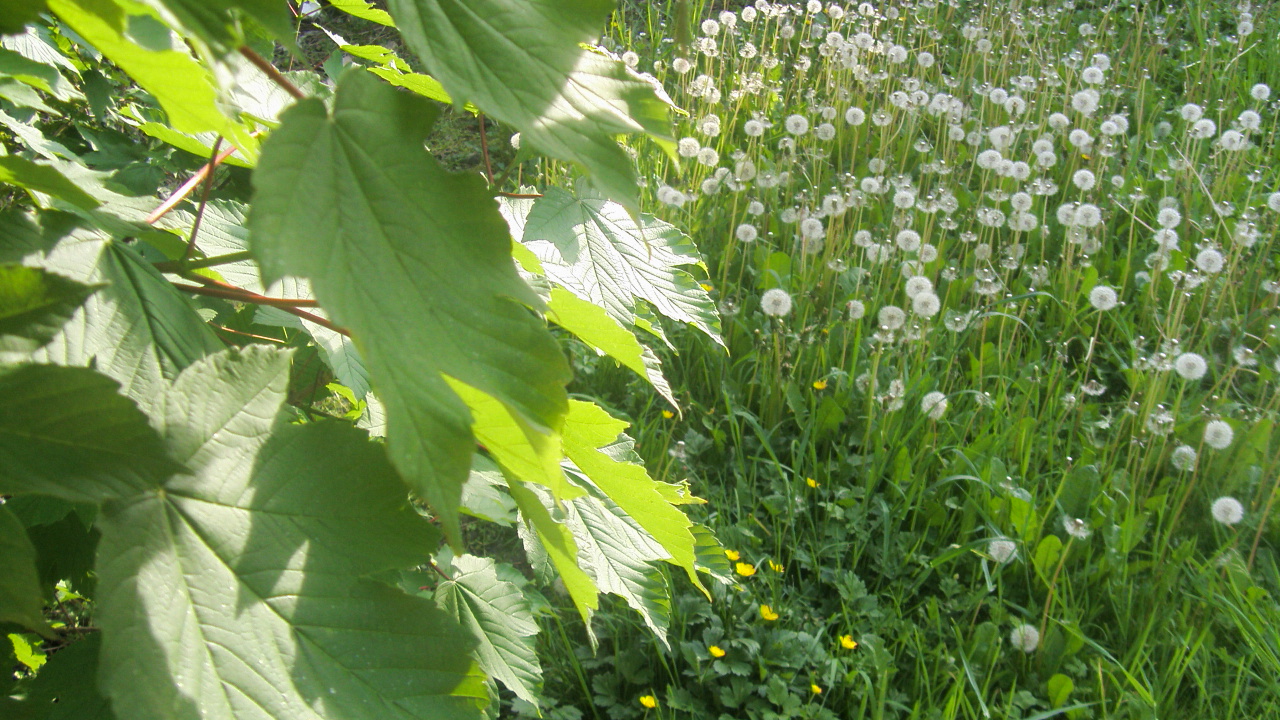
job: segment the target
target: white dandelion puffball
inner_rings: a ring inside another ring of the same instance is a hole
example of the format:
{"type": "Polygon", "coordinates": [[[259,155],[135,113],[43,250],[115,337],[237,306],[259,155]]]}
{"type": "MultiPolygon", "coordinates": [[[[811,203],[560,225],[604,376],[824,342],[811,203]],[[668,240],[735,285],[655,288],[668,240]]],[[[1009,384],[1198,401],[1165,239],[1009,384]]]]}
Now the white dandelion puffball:
{"type": "Polygon", "coordinates": [[[719,156],[716,150],[710,147],[704,147],[697,152],[697,161],[701,164],[707,166],[716,166],[719,161],[719,156]]]}
{"type": "Polygon", "coordinates": [[[1028,654],[1034,652],[1038,646],[1040,641],[1040,635],[1038,630],[1033,626],[1029,624],[1023,624],[1014,628],[1010,635],[1010,641],[1013,646],[1028,654]]]}
{"type": "Polygon", "coordinates": [[[912,300],[912,309],[914,313],[923,317],[934,317],[939,311],[941,306],[939,297],[932,292],[926,292],[916,295],[912,300]]]}
{"type": "Polygon", "coordinates": [[[1170,207],[1166,207],[1161,209],[1157,215],[1157,223],[1163,228],[1174,228],[1180,224],[1182,220],[1182,216],[1176,208],[1170,207]]]}
{"type": "Polygon", "coordinates": [[[881,308],[878,314],[878,320],[880,325],[885,328],[892,330],[902,327],[905,322],[906,316],[905,312],[898,306],[888,305],[881,308]]]}
{"type": "Polygon", "coordinates": [[[1206,119],[1202,119],[1195,122],[1192,126],[1189,133],[1193,139],[1207,139],[1212,137],[1216,132],[1216,125],[1212,120],[1206,119]]]}
{"type": "Polygon", "coordinates": [[[758,120],[752,119],[744,122],[744,133],[750,137],[759,137],[764,133],[765,127],[763,123],[758,120]]]}
{"type": "Polygon", "coordinates": [[[1118,303],[1118,297],[1116,293],[1112,288],[1100,285],[1093,288],[1089,294],[1089,300],[1092,306],[1101,311],[1107,311],[1115,308],[1118,303]]]}
{"type": "Polygon", "coordinates": [[[1067,115],[1059,112],[1054,112],[1048,118],[1048,124],[1052,129],[1060,131],[1066,129],[1070,124],[1070,120],[1067,115]]]}
{"type": "Polygon", "coordinates": [[[851,107],[846,110],[844,117],[847,123],[854,126],[862,125],[866,119],[866,115],[865,111],[857,107],[851,107]]]}
{"type": "Polygon", "coordinates": [[[820,219],[814,218],[807,218],[800,223],[800,233],[803,238],[811,240],[821,238],[825,235],[825,230],[820,219]]]}
{"type": "Polygon", "coordinates": [[[905,285],[905,290],[908,297],[914,298],[923,293],[933,292],[933,283],[928,277],[916,275],[909,278],[905,285]]]}
{"type": "Polygon", "coordinates": [[[1260,129],[1262,118],[1257,112],[1250,110],[1244,110],[1238,117],[1237,122],[1242,129],[1249,132],[1255,132],[1260,129]]]}
{"type": "Polygon", "coordinates": [[[921,238],[918,232],[908,228],[900,231],[895,237],[895,241],[899,248],[906,252],[916,252],[921,246],[921,238]]]}
{"type": "Polygon", "coordinates": [[[786,131],[791,134],[799,136],[805,134],[809,128],[809,120],[800,114],[794,114],[787,117],[784,124],[786,131]]]}
{"type": "Polygon", "coordinates": [[[1280,192],[1276,192],[1269,195],[1267,199],[1267,205],[1269,209],[1280,214],[1280,192]]]}
{"type": "Polygon", "coordinates": [[[823,123],[814,128],[814,133],[818,138],[820,140],[825,142],[833,140],[836,135],[835,127],[830,123],[823,123]]]}
{"type": "Polygon", "coordinates": [[[1092,530],[1086,521],[1080,518],[1063,517],[1063,523],[1064,529],[1070,537],[1080,540],[1086,540],[1092,535],[1092,530]]]}
{"type": "Polygon", "coordinates": [[[1071,102],[1072,108],[1081,114],[1087,116],[1092,116],[1097,111],[1100,100],[1100,94],[1095,90],[1092,88],[1080,91],[1073,95],[1071,102]]]}
{"type": "Polygon", "coordinates": [[[678,153],[681,157],[690,158],[697,156],[701,149],[701,145],[697,139],[692,137],[686,137],[679,140],[677,144],[677,149],[678,153]]]}
{"type": "Polygon", "coordinates": [[[936,421],[941,419],[947,408],[947,400],[944,393],[937,391],[932,391],[924,396],[921,402],[921,412],[927,414],[929,418],[936,421]]]}
{"type": "Polygon", "coordinates": [[[914,206],[916,199],[916,193],[909,189],[899,189],[894,195],[892,200],[895,207],[902,209],[907,209],[914,206]]]}
{"type": "Polygon", "coordinates": [[[1250,94],[1252,98],[1260,102],[1265,101],[1270,97],[1270,88],[1267,84],[1259,83],[1253,86],[1250,91],[1250,94]]]}
{"type": "Polygon", "coordinates": [[[1183,378],[1189,380],[1198,380],[1204,377],[1207,371],[1207,363],[1203,356],[1193,352],[1187,352],[1179,355],[1174,362],[1174,369],[1183,378]]]}
{"type": "Polygon", "coordinates": [[[1244,509],[1241,503],[1234,498],[1227,496],[1223,496],[1215,500],[1211,506],[1211,513],[1214,520],[1220,523],[1228,526],[1237,524],[1243,519],[1244,509]]]}
{"type": "Polygon", "coordinates": [[[786,315],[792,310],[792,298],[787,292],[779,288],[773,288],[765,292],[762,297],[761,302],[762,311],[767,315],[775,317],[781,317],[786,315]]]}
{"type": "Polygon", "coordinates": [[[1072,178],[1072,182],[1082,191],[1087,191],[1093,188],[1096,183],[1096,178],[1093,172],[1087,169],[1082,169],[1075,172],[1072,178]]]}
{"type": "Polygon", "coordinates": [[[1180,471],[1186,471],[1194,468],[1198,455],[1194,448],[1188,445],[1183,444],[1174,449],[1170,457],[1170,461],[1174,468],[1180,471]]]}
{"type": "Polygon", "coordinates": [[[1194,122],[1200,119],[1203,115],[1203,110],[1200,106],[1193,103],[1186,103],[1180,109],[1180,114],[1183,119],[1188,122],[1194,122]]]}
{"type": "Polygon", "coordinates": [[[1207,423],[1204,429],[1203,439],[1205,444],[1216,450],[1224,450],[1230,446],[1234,438],[1234,431],[1230,424],[1222,420],[1215,420],[1207,423]]]}
{"type": "Polygon", "coordinates": [[[679,74],[684,74],[688,72],[692,69],[692,65],[690,61],[684,58],[677,58],[672,61],[672,69],[679,74]]]}
{"type": "Polygon", "coordinates": [[[1225,262],[1223,255],[1217,250],[1211,248],[1207,248],[1200,251],[1195,258],[1196,267],[1202,272],[1209,274],[1214,274],[1219,272],[1223,269],[1225,262]]]}
{"type": "Polygon", "coordinates": [[[1224,150],[1231,151],[1239,151],[1245,149],[1248,143],[1243,134],[1234,130],[1228,130],[1223,133],[1219,139],[1219,144],[1224,150]]]}
{"type": "Polygon", "coordinates": [[[740,242],[748,243],[756,240],[758,236],[758,230],[754,225],[747,223],[743,223],[736,228],[735,235],[740,242]]]}
{"type": "Polygon", "coordinates": [[[863,302],[856,300],[851,300],[846,304],[849,320],[858,320],[864,317],[866,312],[865,305],[863,302]]]}
{"type": "Polygon", "coordinates": [[[1004,564],[1009,562],[1016,557],[1017,547],[1015,542],[1006,538],[998,538],[990,541],[988,545],[988,553],[997,563],[1004,564]]]}

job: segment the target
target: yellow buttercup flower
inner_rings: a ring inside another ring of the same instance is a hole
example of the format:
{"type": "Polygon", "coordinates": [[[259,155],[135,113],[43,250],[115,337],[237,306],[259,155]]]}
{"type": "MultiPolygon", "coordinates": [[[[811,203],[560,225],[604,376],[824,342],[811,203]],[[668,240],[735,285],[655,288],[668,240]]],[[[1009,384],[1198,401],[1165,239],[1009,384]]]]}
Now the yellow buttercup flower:
{"type": "Polygon", "coordinates": [[[825,390],[828,384],[826,380],[818,380],[813,383],[813,388],[817,390],[825,390]]]}
{"type": "Polygon", "coordinates": [[[652,709],[656,707],[657,703],[656,698],[651,695],[641,695],[638,702],[644,707],[648,709],[652,709]]]}
{"type": "Polygon", "coordinates": [[[711,284],[707,283],[701,283],[700,285],[703,290],[709,292],[715,288],[711,284]]]}
{"type": "Polygon", "coordinates": [[[781,616],[772,610],[772,608],[768,605],[760,605],[759,611],[761,618],[767,621],[774,621],[776,620],[781,616]]]}
{"type": "Polygon", "coordinates": [[[858,648],[858,643],[853,639],[851,635],[841,635],[839,639],[842,646],[846,649],[852,650],[858,648]]]}
{"type": "Polygon", "coordinates": [[[715,645],[711,645],[708,649],[709,654],[714,658],[720,658],[725,656],[726,652],[720,647],[715,645]]]}
{"type": "Polygon", "coordinates": [[[821,687],[816,684],[811,684],[811,692],[814,694],[821,694],[823,691],[821,687]]]}
{"type": "Polygon", "coordinates": [[[735,565],[735,570],[740,576],[749,577],[756,573],[756,568],[754,565],[742,562],[737,562],[735,565]]]}
{"type": "Polygon", "coordinates": [[[740,560],[740,555],[737,551],[731,550],[725,550],[725,554],[727,558],[731,561],[736,561],[740,560]]]}
{"type": "Polygon", "coordinates": [[[805,483],[811,488],[815,488],[819,486],[819,483],[815,479],[811,478],[806,478],[805,483]]]}
{"type": "Polygon", "coordinates": [[[775,572],[782,572],[784,569],[784,567],[781,563],[777,563],[771,559],[767,561],[769,569],[775,572]]]}
{"type": "Polygon", "coordinates": [[[670,419],[674,417],[674,413],[672,411],[663,409],[662,411],[662,416],[666,419],[670,419]]]}

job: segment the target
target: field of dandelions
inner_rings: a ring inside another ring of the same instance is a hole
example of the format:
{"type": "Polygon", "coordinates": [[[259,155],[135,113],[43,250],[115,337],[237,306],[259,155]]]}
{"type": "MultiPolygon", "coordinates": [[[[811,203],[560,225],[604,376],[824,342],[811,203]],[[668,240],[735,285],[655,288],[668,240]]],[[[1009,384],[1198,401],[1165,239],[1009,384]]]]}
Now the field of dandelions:
{"type": "Polygon", "coordinates": [[[651,212],[688,232],[707,260],[706,284],[720,304],[727,354],[694,332],[670,331],[664,365],[684,412],[675,416],[609,362],[585,356],[578,382],[634,418],[642,452],[661,477],[690,480],[738,578],[709,603],[676,578],[669,651],[621,603],[601,610],[595,654],[570,622],[547,632],[549,718],[1124,718],[1280,718],[1280,367],[1280,8],[1268,3],[902,0],[864,4],[692,3],[691,38],[678,37],[675,1],[622,4],[610,48],[661,83],[682,110],[674,154],[648,143],[634,147],[651,212]]]}

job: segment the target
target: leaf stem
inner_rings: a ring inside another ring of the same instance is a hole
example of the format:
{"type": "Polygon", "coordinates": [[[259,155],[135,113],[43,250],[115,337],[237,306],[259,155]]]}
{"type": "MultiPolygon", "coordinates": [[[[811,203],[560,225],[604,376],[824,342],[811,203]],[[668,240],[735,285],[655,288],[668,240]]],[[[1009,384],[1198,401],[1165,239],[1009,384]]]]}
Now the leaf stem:
{"type": "MultiPolygon", "coordinates": [[[[314,307],[319,304],[314,300],[298,299],[271,298],[220,283],[209,285],[186,285],[174,283],[175,288],[189,293],[254,304],[266,305],[279,308],[285,312],[327,328],[350,338],[350,331],[337,325],[326,319],[312,313],[304,311],[299,307],[314,307]]],[[[199,279],[197,275],[190,279],[199,279]]]]}
{"type": "MultiPolygon", "coordinates": [[[[253,259],[251,251],[242,251],[195,260],[185,263],[185,269],[190,270],[205,268],[234,263],[253,259]]],[[[168,273],[177,273],[183,268],[183,264],[178,261],[155,262],[154,267],[161,272],[168,273]]]]}
{"type": "Polygon", "coordinates": [[[269,62],[245,44],[238,49],[239,53],[269,77],[274,82],[295,98],[299,100],[307,99],[305,94],[269,62]]]}
{"type": "MultiPolygon", "coordinates": [[[[205,173],[202,192],[195,218],[192,225],[188,242],[180,266],[185,270],[194,255],[198,233],[202,223],[203,216],[213,184],[214,172],[205,173]]],[[[209,164],[211,165],[216,161],[223,139],[219,134],[212,147],[209,164]]]]}
{"type": "Polygon", "coordinates": [[[146,218],[145,222],[150,225],[154,224],[193,192],[196,188],[214,168],[235,152],[238,148],[230,147],[200,169],[146,218]]]}

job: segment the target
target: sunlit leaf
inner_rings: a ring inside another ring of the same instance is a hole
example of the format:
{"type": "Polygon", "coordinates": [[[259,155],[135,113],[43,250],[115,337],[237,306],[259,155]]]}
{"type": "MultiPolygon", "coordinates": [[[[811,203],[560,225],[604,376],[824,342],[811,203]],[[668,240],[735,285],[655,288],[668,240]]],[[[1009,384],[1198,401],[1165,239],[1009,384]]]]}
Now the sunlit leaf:
{"type": "Polygon", "coordinates": [[[97,288],[77,282],[43,270],[14,264],[0,265],[0,352],[31,352],[47,342],[58,333],[74,312],[97,288]]]}
{"type": "Polygon", "coordinates": [[[454,617],[478,642],[476,653],[480,668],[525,701],[537,706],[541,684],[541,670],[533,638],[538,634],[539,628],[519,587],[498,577],[493,560],[463,554],[452,560],[452,580],[440,584],[436,589],[435,600],[438,606],[454,617]]]}
{"type": "Polygon", "coordinates": [[[550,156],[578,163],[608,196],[637,211],[636,172],[614,136],[626,133],[645,133],[662,140],[671,141],[670,104],[658,85],[635,74],[620,61],[581,46],[595,41],[615,3],[603,0],[389,0],[390,10],[407,43],[455,100],[472,102],[486,113],[521,130],[523,140],[550,156]]]}
{"type": "Polygon", "coordinates": [[[478,176],[448,174],[427,153],[422,142],[437,112],[425,99],[397,91],[360,71],[343,75],[331,115],[319,100],[306,100],[285,113],[282,126],[272,135],[253,181],[258,192],[250,217],[251,245],[268,280],[290,274],[309,278],[318,299],[337,323],[350,330],[389,414],[388,442],[393,462],[415,490],[431,504],[452,540],[458,537],[457,505],[474,447],[469,411],[442,378],[446,374],[496,399],[534,427],[556,428],[565,412],[569,365],[543,323],[526,309],[542,303],[516,273],[506,226],[478,176]]]}
{"type": "Polygon", "coordinates": [[[191,473],[172,477],[163,487],[106,505],[101,520],[99,618],[104,635],[102,686],[120,717],[209,718],[478,718],[486,698],[480,675],[467,655],[471,641],[432,603],[363,578],[370,573],[424,563],[439,536],[408,504],[401,485],[380,446],[349,425],[333,422],[292,425],[279,421],[288,381],[289,354],[257,346],[210,356],[187,369],[174,384],[156,418],[172,453],[186,462],[191,473]]]}

